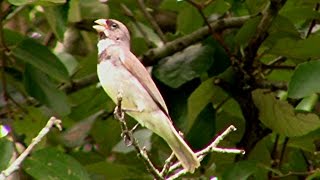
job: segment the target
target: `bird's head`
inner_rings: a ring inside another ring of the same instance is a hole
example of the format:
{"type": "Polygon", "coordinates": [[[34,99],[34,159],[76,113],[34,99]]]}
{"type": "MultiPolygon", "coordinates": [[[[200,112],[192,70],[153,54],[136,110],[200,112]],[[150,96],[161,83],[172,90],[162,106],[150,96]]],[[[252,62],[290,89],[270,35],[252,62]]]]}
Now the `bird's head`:
{"type": "Polygon", "coordinates": [[[130,48],[130,35],[128,30],[125,25],[118,21],[113,19],[99,19],[94,22],[98,25],[94,25],[93,28],[98,32],[99,36],[99,43],[100,43],[104,44],[105,48],[109,45],[115,45],[113,44],[121,45],[125,47],[130,48]]]}

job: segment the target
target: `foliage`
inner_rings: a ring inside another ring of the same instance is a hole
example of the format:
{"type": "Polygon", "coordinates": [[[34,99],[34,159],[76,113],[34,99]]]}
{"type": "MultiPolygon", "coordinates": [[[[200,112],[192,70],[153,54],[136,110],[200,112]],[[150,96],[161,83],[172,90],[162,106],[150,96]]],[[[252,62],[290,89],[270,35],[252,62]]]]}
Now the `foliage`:
{"type": "MultiPolygon", "coordinates": [[[[97,35],[91,27],[95,19],[102,18],[111,18],[121,20],[131,30],[132,50],[144,63],[153,65],[152,74],[169,108],[170,114],[176,127],[182,131],[191,147],[196,150],[202,149],[213,140],[216,135],[232,124],[236,126],[238,130],[224,139],[221,146],[243,148],[246,152],[245,156],[217,153],[207,156],[202,163],[201,169],[185,177],[200,177],[207,179],[214,177],[225,179],[312,178],[319,177],[319,158],[317,154],[320,131],[319,106],[320,80],[320,16],[318,0],[179,0],[145,0],[148,9],[141,8],[135,0],[110,0],[106,1],[90,0],[9,0],[0,2],[0,48],[1,70],[0,77],[1,97],[0,101],[1,111],[0,128],[10,127],[11,131],[8,135],[0,134],[0,171],[7,167],[14,152],[18,153],[27,146],[43,126],[48,118],[54,115],[61,119],[64,129],[62,133],[54,130],[38,145],[24,163],[18,175],[27,179],[153,179],[133,149],[123,144],[119,124],[113,118],[113,110],[115,106],[99,85],[96,75],[97,51],[97,35]],[[179,41],[176,46],[185,47],[180,51],[156,51],[186,37],[194,41],[179,41]],[[163,37],[144,14],[146,12],[151,14],[163,33],[163,37]],[[214,29],[204,29],[211,22],[219,22],[214,29]],[[234,24],[228,25],[223,21],[234,17],[234,24]],[[159,56],[149,56],[151,51],[159,56]],[[201,37],[196,36],[204,32],[208,32],[201,37]]],[[[151,132],[140,128],[136,133],[140,144],[146,146],[152,159],[158,167],[162,167],[164,161],[171,153],[165,142],[151,132]]],[[[136,122],[128,119],[131,128],[136,122]]]]}

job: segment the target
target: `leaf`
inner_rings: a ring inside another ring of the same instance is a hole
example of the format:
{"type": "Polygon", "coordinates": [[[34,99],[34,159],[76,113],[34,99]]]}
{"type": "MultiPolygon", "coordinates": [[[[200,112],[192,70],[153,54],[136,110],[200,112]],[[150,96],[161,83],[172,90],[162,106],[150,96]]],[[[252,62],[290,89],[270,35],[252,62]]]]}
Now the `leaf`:
{"type": "Polygon", "coordinates": [[[68,72],[66,68],[65,67],[55,55],[48,49],[48,47],[42,45],[30,39],[26,39],[19,43],[17,47],[12,50],[12,54],[18,59],[25,62],[29,63],[38,69],[47,74],[51,77],[57,80],[65,82],[69,81],[68,72]]]}
{"type": "Polygon", "coordinates": [[[60,40],[58,41],[63,41],[64,34],[67,28],[66,26],[67,24],[67,8],[69,8],[65,5],[63,6],[58,6],[44,7],[45,14],[47,21],[56,37],[60,40]]]}
{"type": "Polygon", "coordinates": [[[195,7],[189,5],[187,6],[181,7],[177,19],[177,32],[181,32],[185,34],[188,34],[196,30],[203,25],[203,19],[195,7]]]}
{"type": "Polygon", "coordinates": [[[225,171],[222,176],[222,179],[227,180],[235,180],[233,179],[241,180],[245,180],[249,178],[251,176],[259,169],[256,162],[246,160],[248,161],[244,161],[238,162],[234,164],[225,171]]]}
{"type": "Polygon", "coordinates": [[[284,10],[286,11],[281,11],[280,14],[287,17],[288,18],[292,21],[294,22],[295,21],[300,20],[320,19],[320,12],[315,11],[312,7],[294,6],[296,7],[292,7],[289,9],[284,10]]]}
{"type": "Polygon", "coordinates": [[[69,114],[71,110],[69,105],[68,104],[68,99],[66,95],[63,91],[57,89],[57,86],[42,72],[38,70],[32,66],[27,64],[25,68],[24,77],[24,83],[26,91],[33,97],[43,104],[46,105],[51,108],[56,112],[63,116],[69,114]]]}
{"type": "Polygon", "coordinates": [[[104,161],[92,164],[86,166],[87,171],[95,176],[98,176],[102,179],[149,179],[150,175],[136,168],[135,166],[131,165],[111,163],[104,161]]]}
{"type": "Polygon", "coordinates": [[[319,118],[316,114],[310,113],[303,113],[295,112],[293,107],[286,101],[276,100],[273,94],[263,91],[265,90],[258,89],[252,92],[254,102],[256,106],[259,110],[259,119],[263,124],[277,133],[288,137],[292,137],[301,136],[306,134],[320,127],[320,122],[319,118]]]}
{"type": "Polygon", "coordinates": [[[36,179],[73,179],[90,180],[89,176],[85,169],[82,167],[80,163],[70,156],[63,153],[55,149],[51,148],[46,148],[35,152],[28,158],[24,161],[23,165],[23,169],[29,174],[36,179]]]}
{"type": "Polygon", "coordinates": [[[62,133],[61,137],[63,140],[64,145],[71,148],[75,148],[75,147],[83,145],[85,142],[85,137],[86,139],[92,127],[92,125],[95,121],[98,115],[101,115],[101,112],[99,112],[83,120],[79,121],[62,133]]]}
{"type": "Polygon", "coordinates": [[[312,95],[311,94],[320,92],[320,85],[319,81],[320,73],[320,61],[310,61],[298,65],[292,76],[288,86],[288,97],[295,98],[300,98],[308,96],[312,95]]]}
{"type": "Polygon", "coordinates": [[[201,44],[197,44],[188,47],[184,51],[176,53],[174,55],[162,60],[158,65],[154,67],[153,74],[161,81],[167,85],[174,88],[178,88],[183,84],[195,78],[200,76],[200,75],[208,70],[213,62],[213,57],[214,49],[210,46],[202,46],[201,44]]]}
{"type": "Polygon", "coordinates": [[[14,151],[13,143],[5,138],[0,138],[0,168],[0,172],[8,167],[10,159],[12,158],[14,151]]]}
{"type": "Polygon", "coordinates": [[[30,106],[29,106],[25,108],[27,111],[26,115],[21,116],[20,118],[19,114],[15,114],[13,124],[13,128],[17,134],[26,136],[24,143],[29,144],[32,140],[46,124],[49,118],[38,108],[30,106]]]}
{"type": "Polygon", "coordinates": [[[209,16],[213,14],[221,14],[221,15],[228,11],[230,9],[231,5],[227,2],[224,0],[216,0],[211,3],[210,4],[210,5],[205,8],[205,13],[209,15],[209,16]]]}
{"type": "Polygon", "coordinates": [[[264,7],[265,8],[269,1],[267,0],[246,0],[246,4],[249,11],[251,15],[256,14],[263,11],[264,7]]]}
{"type": "Polygon", "coordinates": [[[261,19],[261,16],[259,16],[252,18],[245,22],[245,23],[240,29],[237,33],[235,37],[235,42],[240,45],[245,45],[251,38],[255,34],[257,25],[258,25],[261,19]]]}
{"type": "Polygon", "coordinates": [[[311,36],[307,39],[303,40],[297,40],[290,38],[285,38],[279,39],[277,43],[272,47],[269,53],[277,55],[286,56],[284,57],[291,58],[305,61],[310,58],[312,59],[316,59],[320,58],[320,53],[319,49],[320,47],[320,36],[311,36]]]}
{"type": "Polygon", "coordinates": [[[185,122],[187,129],[186,127],[186,132],[188,132],[195,122],[198,116],[207,105],[208,104],[212,101],[213,97],[217,94],[223,94],[221,89],[213,84],[213,78],[211,78],[203,82],[202,82],[200,86],[192,93],[188,99],[188,103],[186,104],[188,105],[187,112],[187,121],[185,122]]]}
{"type": "Polygon", "coordinates": [[[319,96],[317,94],[313,94],[311,95],[306,97],[302,99],[296,107],[295,109],[298,111],[312,112],[312,111],[316,105],[317,105],[319,96]]]}
{"type": "Polygon", "coordinates": [[[199,114],[195,121],[195,122],[190,130],[187,135],[186,138],[192,145],[193,150],[194,149],[200,149],[204,147],[208,144],[209,144],[212,139],[215,135],[216,129],[215,125],[216,119],[216,113],[214,108],[213,107],[212,103],[208,103],[199,114]]]}
{"type": "Polygon", "coordinates": [[[16,6],[19,6],[28,4],[45,5],[52,5],[66,3],[66,0],[8,0],[8,2],[16,6]]]}

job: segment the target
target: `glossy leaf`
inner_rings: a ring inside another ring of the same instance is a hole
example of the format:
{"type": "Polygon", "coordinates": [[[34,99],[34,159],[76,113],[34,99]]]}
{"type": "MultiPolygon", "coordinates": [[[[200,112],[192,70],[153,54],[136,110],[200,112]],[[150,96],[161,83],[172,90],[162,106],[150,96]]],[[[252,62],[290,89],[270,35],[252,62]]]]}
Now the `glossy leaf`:
{"type": "Polygon", "coordinates": [[[292,76],[290,82],[289,80],[288,93],[288,97],[295,98],[300,98],[304,97],[309,96],[314,93],[319,93],[320,91],[320,85],[319,81],[320,73],[320,61],[312,61],[304,63],[303,63],[297,66],[297,67],[292,76]]]}
{"type": "Polygon", "coordinates": [[[265,91],[259,89],[252,92],[254,102],[259,110],[259,118],[262,123],[266,126],[271,129],[275,132],[285,136],[291,137],[300,136],[304,135],[320,127],[320,121],[319,117],[315,114],[311,113],[303,113],[295,112],[294,109],[288,102],[275,99],[274,95],[265,91]]]}
{"type": "Polygon", "coordinates": [[[90,180],[89,176],[84,168],[75,159],[68,155],[55,149],[51,148],[45,148],[47,149],[42,149],[33,153],[30,157],[25,160],[23,164],[23,169],[30,175],[36,179],[73,179],[90,180]]]}
{"type": "Polygon", "coordinates": [[[200,76],[200,75],[208,70],[213,62],[213,57],[214,49],[210,46],[202,46],[201,44],[197,44],[187,48],[183,51],[175,54],[174,55],[163,60],[156,66],[154,68],[153,72],[156,77],[161,81],[170,87],[177,88],[183,84],[195,78],[200,76]]]}
{"type": "Polygon", "coordinates": [[[30,65],[27,65],[25,69],[24,76],[24,83],[26,91],[33,97],[43,104],[51,108],[56,112],[63,116],[69,114],[71,110],[69,105],[68,103],[68,99],[65,93],[57,88],[57,85],[53,83],[51,79],[49,78],[42,72],[30,65]]]}
{"type": "Polygon", "coordinates": [[[47,74],[51,77],[57,80],[61,81],[65,81],[65,82],[69,80],[68,73],[67,69],[65,67],[60,61],[48,48],[48,47],[42,45],[30,39],[26,39],[19,43],[17,47],[12,50],[12,54],[18,59],[25,62],[29,63],[35,67],[39,70],[47,74]]]}
{"type": "Polygon", "coordinates": [[[13,155],[14,151],[14,149],[13,142],[10,141],[5,138],[0,138],[0,167],[0,171],[4,170],[5,169],[9,166],[9,162],[13,155]]]}

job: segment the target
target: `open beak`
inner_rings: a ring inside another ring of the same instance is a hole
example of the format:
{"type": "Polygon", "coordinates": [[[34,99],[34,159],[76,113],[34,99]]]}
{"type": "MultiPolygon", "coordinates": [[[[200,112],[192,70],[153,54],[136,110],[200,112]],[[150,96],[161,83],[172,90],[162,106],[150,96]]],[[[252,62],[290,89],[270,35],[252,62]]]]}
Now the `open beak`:
{"type": "Polygon", "coordinates": [[[106,19],[99,19],[95,21],[94,21],[97,25],[92,26],[98,33],[103,32],[107,29],[108,29],[108,26],[106,22],[106,19]]]}

